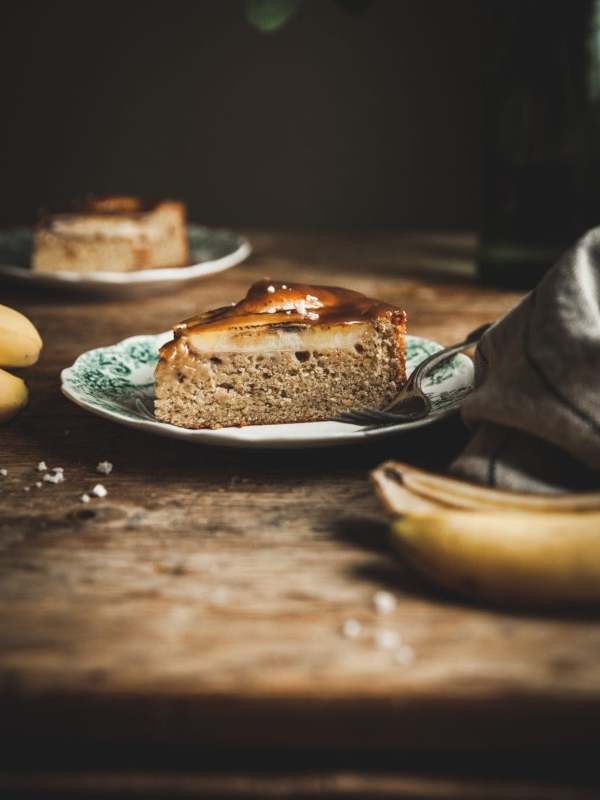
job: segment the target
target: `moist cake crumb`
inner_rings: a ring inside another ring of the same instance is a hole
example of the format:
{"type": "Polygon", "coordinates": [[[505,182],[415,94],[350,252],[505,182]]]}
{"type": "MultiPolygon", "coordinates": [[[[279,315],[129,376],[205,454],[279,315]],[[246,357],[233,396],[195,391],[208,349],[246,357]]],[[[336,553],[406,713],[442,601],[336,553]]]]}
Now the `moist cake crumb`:
{"type": "Polygon", "coordinates": [[[330,419],[345,410],[358,407],[382,408],[395,396],[405,381],[405,313],[399,308],[346,289],[295,284],[280,284],[266,280],[253,285],[245,298],[233,307],[227,306],[207,312],[174,326],[174,339],[162,346],[155,374],[155,415],[158,420],[191,429],[317,421],[330,419]]]}

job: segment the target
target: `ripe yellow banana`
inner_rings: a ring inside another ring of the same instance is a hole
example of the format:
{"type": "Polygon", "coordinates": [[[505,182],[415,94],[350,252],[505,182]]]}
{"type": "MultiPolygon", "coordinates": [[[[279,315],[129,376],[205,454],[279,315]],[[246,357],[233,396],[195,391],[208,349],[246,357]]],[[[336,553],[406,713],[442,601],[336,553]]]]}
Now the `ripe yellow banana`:
{"type": "Polygon", "coordinates": [[[33,324],[21,313],[4,305],[0,305],[0,367],[24,367],[35,363],[38,359],[42,346],[42,339],[33,324]]]}
{"type": "Polygon", "coordinates": [[[0,423],[7,421],[13,417],[19,410],[25,406],[28,400],[28,390],[23,380],[1,369],[0,370],[0,423]]]}
{"type": "Polygon", "coordinates": [[[483,512],[446,509],[421,513],[409,513],[392,524],[393,541],[404,556],[420,571],[435,582],[457,592],[503,605],[521,605],[545,607],[600,603],[600,512],[557,513],[552,515],[536,512],[483,512]]]}
{"type": "Polygon", "coordinates": [[[377,493],[387,509],[396,519],[392,524],[393,541],[402,554],[420,571],[434,581],[457,592],[502,605],[546,607],[600,603],[600,493],[567,494],[554,497],[520,494],[496,490],[433,474],[396,462],[387,462],[373,472],[372,477],[377,493]]]}

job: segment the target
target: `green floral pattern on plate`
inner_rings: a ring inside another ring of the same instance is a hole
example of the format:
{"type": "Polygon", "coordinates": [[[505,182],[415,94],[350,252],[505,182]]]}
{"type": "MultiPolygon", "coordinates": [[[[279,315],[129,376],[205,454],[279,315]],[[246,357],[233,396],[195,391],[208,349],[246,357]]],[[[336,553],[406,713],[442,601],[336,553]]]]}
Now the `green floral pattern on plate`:
{"type": "MultiPolygon", "coordinates": [[[[130,420],[147,421],[147,417],[138,410],[138,399],[151,407],[154,387],[153,372],[158,359],[158,348],[171,337],[169,333],[132,337],[114,345],[89,351],[80,356],[73,365],[62,373],[63,385],[71,395],[84,405],[93,407],[102,412],[115,414],[130,420]]],[[[430,373],[423,386],[431,398],[434,412],[447,412],[460,405],[461,400],[471,389],[471,369],[465,369],[465,360],[457,357],[430,373]]],[[[437,343],[417,337],[407,336],[407,370],[409,374],[427,356],[441,349],[437,343]]]]}

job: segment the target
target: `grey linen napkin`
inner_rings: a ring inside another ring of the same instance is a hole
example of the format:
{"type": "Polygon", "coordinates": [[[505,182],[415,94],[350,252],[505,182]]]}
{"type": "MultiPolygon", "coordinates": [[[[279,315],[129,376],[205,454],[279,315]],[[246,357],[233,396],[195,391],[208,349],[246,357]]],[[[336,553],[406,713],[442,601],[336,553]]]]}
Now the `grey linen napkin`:
{"type": "Polygon", "coordinates": [[[534,291],[484,335],[477,349],[475,359],[475,388],[462,405],[463,420],[475,431],[473,438],[451,467],[452,474],[477,482],[521,492],[552,492],[600,487],[600,231],[600,226],[590,231],[552,267],[534,291]]]}

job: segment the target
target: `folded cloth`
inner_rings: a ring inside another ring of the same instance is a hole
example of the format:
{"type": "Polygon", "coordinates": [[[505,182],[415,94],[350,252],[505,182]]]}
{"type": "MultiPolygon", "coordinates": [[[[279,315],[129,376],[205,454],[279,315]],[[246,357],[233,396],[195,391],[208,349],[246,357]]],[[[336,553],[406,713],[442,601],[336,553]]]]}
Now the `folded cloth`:
{"type": "Polygon", "coordinates": [[[475,389],[464,401],[462,409],[463,419],[475,432],[472,440],[451,466],[451,472],[466,479],[515,491],[550,492],[600,487],[600,230],[599,226],[589,232],[551,268],[537,287],[514,309],[490,328],[479,343],[475,358],[475,389]]]}

